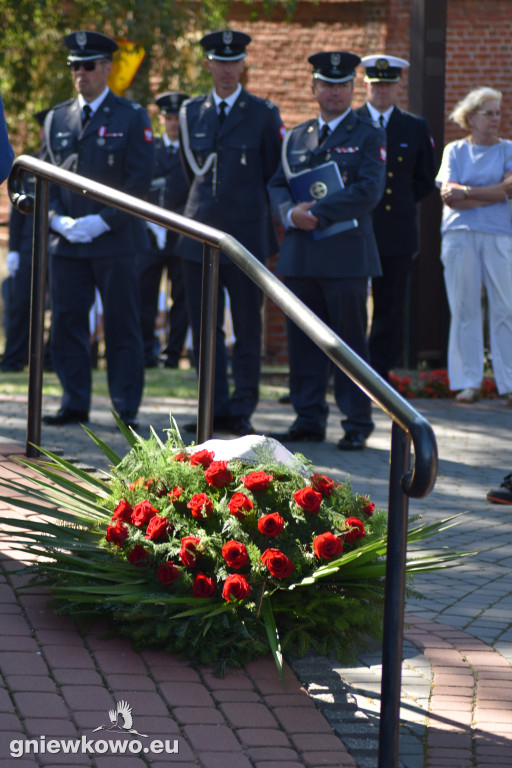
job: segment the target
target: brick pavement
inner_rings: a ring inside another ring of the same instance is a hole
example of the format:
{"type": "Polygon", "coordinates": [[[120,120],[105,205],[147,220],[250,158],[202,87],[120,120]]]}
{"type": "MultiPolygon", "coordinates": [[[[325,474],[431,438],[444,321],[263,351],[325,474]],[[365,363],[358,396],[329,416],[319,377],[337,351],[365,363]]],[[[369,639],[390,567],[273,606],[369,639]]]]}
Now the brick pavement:
{"type": "MultiPolygon", "coordinates": [[[[264,659],[239,672],[232,671],[222,680],[163,653],[135,653],[125,641],[102,636],[101,626],[82,637],[68,621],[49,610],[43,590],[32,588],[16,593],[18,563],[5,536],[0,551],[4,575],[0,583],[3,622],[0,627],[0,750],[2,765],[31,766],[56,765],[139,766],[162,762],[181,768],[226,766],[265,768],[327,765],[375,768],[380,688],[380,658],[378,649],[361,656],[360,667],[345,670],[321,657],[295,661],[286,670],[288,686],[284,691],[269,660],[264,659]],[[9,743],[17,737],[87,736],[107,719],[108,709],[122,697],[133,706],[134,726],[148,738],[178,740],[179,754],[123,757],[43,755],[9,759],[9,743]]],[[[512,527],[507,521],[509,508],[487,504],[484,493],[511,469],[510,431],[512,414],[500,401],[482,402],[468,408],[445,401],[415,401],[415,405],[433,424],[440,448],[440,471],[435,490],[428,499],[411,501],[411,512],[439,519],[462,510],[467,513],[461,525],[450,533],[449,547],[481,550],[457,569],[425,575],[414,583],[428,599],[408,599],[408,627],[405,634],[401,718],[400,765],[404,768],[485,768],[511,765],[512,725],[512,584],[510,574],[512,527]]],[[[328,444],[297,445],[317,466],[343,480],[348,476],[358,492],[368,492],[379,506],[386,504],[389,423],[385,416],[377,414],[377,427],[364,454],[344,455],[332,447],[340,433],[334,412],[329,421],[328,444]]],[[[25,415],[22,399],[0,398],[3,427],[0,440],[0,477],[11,474],[10,453],[23,450],[25,415]]],[[[42,444],[96,467],[101,459],[78,427],[43,429],[42,444]]],[[[167,427],[170,407],[179,423],[189,420],[194,406],[188,401],[144,402],[141,433],[150,423],[159,429],[167,427]]],[[[275,431],[291,422],[291,411],[266,400],[255,415],[254,424],[259,432],[275,431]]],[[[94,405],[92,428],[119,451],[123,447],[106,414],[106,404],[98,400],[94,405]]],[[[43,407],[53,408],[51,399],[43,407]]]]}

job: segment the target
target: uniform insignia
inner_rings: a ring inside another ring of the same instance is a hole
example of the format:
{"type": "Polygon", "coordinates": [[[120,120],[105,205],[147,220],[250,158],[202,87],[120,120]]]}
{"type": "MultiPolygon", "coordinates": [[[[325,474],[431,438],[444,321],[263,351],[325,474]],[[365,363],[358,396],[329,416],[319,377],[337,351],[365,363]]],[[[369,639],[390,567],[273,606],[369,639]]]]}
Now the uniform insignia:
{"type": "Polygon", "coordinates": [[[359,151],[359,146],[345,147],[347,146],[341,146],[339,147],[335,147],[331,148],[331,151],[336,152],[340,154],[350,154],[359,151]]]}
{"type": "Polygon", "coordinates": [[[233,35],[231,30],[225,30],[222,35],[222,39],[224,44],[226,45],[230,45],[231,44],[233,39],[233,35]]]}
{"type": "Polygon", "coordinates": [[[324,182],[316,181],[310,186],[309,191],[311,195],[314,199],[321,199],[327,196],[328,192],[328,187],[324,182]]]}
{"type": "Polygon", "coordinates": [[[153,140],[153,133],[151,129],[145,126],[144,131],[144,141],[150,144],[153,140]]]}
{"type": "Polygon", "coordinates": [[[309,125],[307,129],[307,133],[309,133],[313,132],[314,128],[313,125],[309,125]]]}
{"type": "Polygon", "coordinates": [[[283,140],[286,133],[286,129],[284,125],[282,124],[279,129],[279,133],[281,141],[283,140]]]}
{"type": "Polygon", "coordinates": [[[336,68],[340,66],[341,57],[339,53],[331,53],[330,59],[331,63],[332,66],[336,68]]]}
{"type": "Polygon", "coordinates": [[[384,146],[380,146],[379,151],[379,155],[380,159],[382,162],[386,162],[387,156],[386,148],[384,146]]]}
{"type": "Polygon", "coordinates": [[[78,46],[82,49],[86,46],[87,42],[87,33],[84,31],[80,31],[76,33],[76,42],[78,46]]]}
{"type": "Polygon", "coordinates": [[[375,63],[375,67],[380,70],[384,70],[388,69],[389,65],[389,63],[387,59],[383,58],[378,58],[375,63]]]}

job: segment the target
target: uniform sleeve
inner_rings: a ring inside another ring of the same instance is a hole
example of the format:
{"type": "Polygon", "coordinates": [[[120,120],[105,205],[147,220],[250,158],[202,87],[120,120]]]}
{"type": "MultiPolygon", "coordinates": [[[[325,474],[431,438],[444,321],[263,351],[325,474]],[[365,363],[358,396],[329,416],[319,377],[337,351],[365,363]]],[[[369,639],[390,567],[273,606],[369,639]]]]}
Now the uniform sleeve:
{"type": "Polygon", "coordinates": [[[311,211],[319,220],[319,227],[322,229],[331,224],[353,218],[357,219],[375,208],[384,193],[386,167],[385,134],[382,129],[369,126],[362,137],[358,137],[361,156],[355,180],[347,184],[344,189],[327,196],[324,200],[318,201],[312,206],[311,211]]]}
{"type": "Polygon", "coordinates": [[[279,165],[282,143],[282,139],[284,132],[284,128],[279,109],[275,106],[268,106],[269,111],[268,126],[264,133],[262,153],[263,171],[264,180],[267,184],[276,171],[279,165]]]}
{"type": "Polygon", "coordinates": [[[14,158],[14,153],[9,141],[8,136],[7,127],[5,121],[3,102],[0,95],[0,183],[6,179],[10,172],[14,158]]]}
{"type": "Polygon", "coordinates": [[[282,163],[279,163],[277,170],[271,178],[267,186],[271,208],[274,214],[282,226],[287,227],[287,213],[296,205],[290,191],[283,169],[282,163]]]}
{"type": "Polygon", "coordinates": [[[419,122],[421,129],[421,137],[418,155],[417,156],[413,179],[413,190],[415,202],[419,202],[430,192],[435,188],[435,155],[432,141],[427,122],[423,119],[419,122]]]}
{"type": "MultiPolygon", "coordinates": [[[[134,196],[144,199],[148,196],[155,165],[155,148],[151,124],[147,111],[143,107],[134,108],[129,122],[126,151],[124,179],[122,187],[122,191],[134,196]]],[[[116,209],[109,207],[105,207],[100,212],[101,217],[111,229],[115,229],[125,221],[126,214],[116,209]]]]}

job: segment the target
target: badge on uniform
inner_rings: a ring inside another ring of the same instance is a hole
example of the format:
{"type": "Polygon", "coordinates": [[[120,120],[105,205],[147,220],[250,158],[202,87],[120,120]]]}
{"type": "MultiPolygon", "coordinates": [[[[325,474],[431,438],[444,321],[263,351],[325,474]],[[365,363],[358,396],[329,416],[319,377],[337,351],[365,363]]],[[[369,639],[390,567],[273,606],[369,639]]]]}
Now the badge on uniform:
{"type": "Polygon", "coordinates": [[[144,141],[150,144],[153,140],[153,133],[151,129],[152,128],[145,127],[144,130],[144,141]]]}

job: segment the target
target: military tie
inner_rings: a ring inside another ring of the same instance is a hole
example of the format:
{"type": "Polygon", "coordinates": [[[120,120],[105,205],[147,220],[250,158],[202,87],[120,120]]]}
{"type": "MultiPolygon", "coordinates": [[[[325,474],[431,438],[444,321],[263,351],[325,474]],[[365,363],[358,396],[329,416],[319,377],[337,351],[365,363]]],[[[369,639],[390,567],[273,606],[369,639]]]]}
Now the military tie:
{"type": "Polygon", "coordinates": [[[321,146],[327,138],[330,133],[330,129],[327,123],[324,123],[319,134],[318,145],[321,146]]]}
{"type": "Polygon", "coordinates": [[[91,118],[92,113],[92,109],[90,105],[89,104],[85,104],[83,108],[82,125],[84,127],[85,127],[91,118]]]}
{"type": "Polygon", "coordinates": [[[385,125],[384,118],[383,114],[380,114],[379,117],[379,121],[380,127],[384,128],[384,130],[386,126],[385,125]]]}
{"type": "Polygon", "coordinates": [[[224,121],[226,116],[226,112],[227,104],[224,100],[219,103],[219,110],[218,114],[219,122],[222,125],[224,121]]]}

